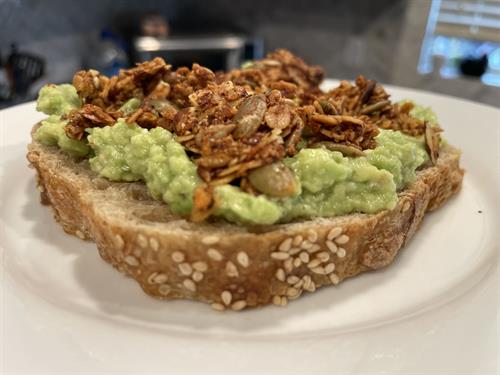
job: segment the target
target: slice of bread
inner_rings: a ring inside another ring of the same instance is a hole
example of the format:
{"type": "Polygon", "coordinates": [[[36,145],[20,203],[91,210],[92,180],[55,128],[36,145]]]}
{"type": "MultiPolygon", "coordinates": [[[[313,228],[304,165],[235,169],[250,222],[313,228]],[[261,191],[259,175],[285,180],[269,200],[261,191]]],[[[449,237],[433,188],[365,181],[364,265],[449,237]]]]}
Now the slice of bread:
{"type": "Polygon", "coordinates": [[[170,213],[167,205],[151,198],[144,183],[113,183],[99,177],[89,169],[88,160],[75,160],[58,149],[33,141],[28,147],[27,158],[37,172],[42,203],[51,205],[56,219],[67,233],[96,242],[101,257],[120,271],[132,276],[150,296],[167,299],[178,298],[199,300],[210,303],[215,310],[231,309],[235,310],[268,304],[285,305],[305,292],[312,292],[322,286],[334,284],[362,272],[383,267],[391,263],[398,252],[413,236],[423,219],[425,213],[439,207],[462,186],[463,171],[459,166],[460,151],[448,145],[443,147],[436,165],[417,172],[417,181],[399,194],[399,200],[395,208],[371,215],[355,214],[331,218],[320,218],[281,225],[246,227],[223,222],[193,223],[170,213]]]}

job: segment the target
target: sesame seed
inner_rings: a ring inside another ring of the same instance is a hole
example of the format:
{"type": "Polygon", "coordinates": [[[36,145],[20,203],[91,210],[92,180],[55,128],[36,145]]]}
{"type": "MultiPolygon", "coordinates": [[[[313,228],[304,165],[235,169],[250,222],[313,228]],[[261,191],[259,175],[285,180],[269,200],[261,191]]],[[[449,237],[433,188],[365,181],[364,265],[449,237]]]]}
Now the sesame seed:
{"type": "Polygon", "coordinates": [[[152,236],[149,240],[150,247],[155,251],[158,251],[159,249],[159,243],[157,239],[153,237],[152,236]]]}
{"type": "Polygon", "coordinates": [[[281,296],[275,295],[274,297],[273,295],[272,302],[273,304],[279,306],[281,306],[281,296]]]}
{"type": "Polygon", "coordinates": [[[212,245],[218,242],[219,242],[220,238],[218,236],[214,235],[210,235],[202,238],[201,242],[206,245],[212,245]]]}
{"type": "Polygon", "coordinates": [[[162,284],[169,280],[167,275],[163,273],[158,273],[153,279],[154,283],[158,284],[162,284]]]}
{"type": "Polygon", "coordinates": [[[227,276],[232,277],[238,277],[239,275],[238,269],[234,263],[230,261],[229,260],[226,264],[225,269],[227,276]]]}
{"type": "Polygon", "coordinates": [[[285,260],[289,258],[290,256],[289,254],[284,252],[279,252],[279,251],[277,252],[272,252],[271,255],[272,258],[278,260],[285,260]]]}
{"type": "Polygon", "coordinates": [[[307,251],[311,254],[312,254],[322,249],[321,248],[318,244],[313,244],[311,248],[307,249],[307,251]]]}
{"type": "Polygon", "coordinates": [[[37,185],[36,187],[39,192],[44,192],[45,190],[44,186],[42,185],[37,185]]]}
{"type": "Polygon", "coordinates": [[[320,253],[316,254],[317,259],[318,259],[322,262],[327,262],[330,258],[330,254],[328,252],[324,251],[322,252],[318,252],[320,253]]]}
{"type": "Polygon", "coordinates": [[[314,243],[317,241],[318,237],[318,235],[316,231],[312,230],[311,229],[308,233],[308,237],[307,238],[309,242],[314,243]]]}
{"type": "Polygon", "coordinates": [[[231,307],[233,309],[231,310],[238,311],[244,309],[246,307],[247,303],[245,300],[241,300],[234,302],[231,307]]]}
{"type": "Polygon", "coordinates": [[[338,257],[340,258],[344,258],[346,254],[346,250],[343,248],[339,248],[337,254],[338,257]]]}
{"type": "Polygon", "coordinates": [[[340,227],[334,227],[328,232],[327,236],[327,240],[331,240],[330,241],[339,236],[342,232],[342,228],[340,227]]]}
{"type": "Polygon", "coordinates": [[[171,287],[167,284],[163,284],[159,286],[158,291],[161,295],[165,296],[169,294],[171,290],[171,287]]]}
{"type": "Polygon", "coordinates": [[[334,263],[330,263],[325,266],[325,270],[326,274],[328,274],[332,273],[335,269],[335,265],[334,263]]]}
{"type": "Polygon", "coordinates": [[[300,280],[299,277],[295,276],[296,275],[292,275],[288,277],[287,278],[286,280],[288,284],[294,284],[298,282],[300,280]]]}
{"type": "Polygon", "coordinates": [[[314,268],[320,265],[321,263],[322,262],[318,259],[314,259],[308,263],[307,266],[309,268],[314,268]]]}
{"type": "Polygon", "coordinates": [[[298,282],[293,285],[293,287],[300,290],[302,287],[304,283],[304,282],[301,278],[298,282]]]}
{"type": "Polygon", "coordinates": [[[302,262],[300,258],[298,257],[293,260],[293,264],[294,268],[297,268],[301,266],[302,264],[302,262]]]}
{"type": "Polygon", "coordinates": [[[303,283],[303,288],[304,290],[308,290],[308,291],[310,290],[311,280],[312,279],[304,280],[306,279],[302,279],[303,283]]]}
{"type": "Polygon", "coordinates": [[[182,275],[186,276],[190,276],[192,273],[192,268],[190,264],[188,263],[180,263],[178,266],[180,271],[182,275]]]}
{"type": "Polygon", "coordinates": [[[294,247],[290,249],[288,253],[291,255],[294,255],[300,252],[301,250],[301,248],[299,247],[294,247]]]}
{"type": "Polygon", "coordinates": [[[310,242],[306,240],[302,242],[301,247],[303,249],[308,249],[312,248],[313,244],[310,242]]]}
{"type": "Polygon", "coordinates": [[[183,286],[189,291],[194,292],[196,291],[196,284],[190,279],[185,279],[183,282],[183,286]]]}
{"type": "Polygon", "coordinates": [[[119,249],[123,249],[124,245],[124,241],[121,235],[120,234],[116,234],[115,237],[115,244],[118,250],[119,249]]]}
{"type": "Polygon", "coordinates": [[[310,282],[306,283],[304,283],[303,289],[309,292],[313,292],[317,289],[316,288],[315,284],[311,279],[310,282]]]}
{"type": "Polygon", "coordinates": [[[340,245],[347,243],[349,241],[349,237],[346,235],[344,234],[335,239],[335,242],[340,245]]]}
{"type": "Polygon", "coordinates": [[[324,268],[319,266],[319,267],[312,268],[311,271],[314,273],[322,275],[325,275],[326,273],[324,268]]]}
{"type": "Polygon", "coordinates": [[[204,277],[203,273],[199,271],[194,271],[192,277],[192,279],[196,282],[197,282],[201,281],[204,277]]]}
{"type": "Polygon", "coordinates": [[[288,304],[288,300],[287,297],[283,296],[281,299],[281,306],[286,306],[288,304]]]}
{"type": "Polygon", "coordinates": [[[283,252],[287,252],[290,250],[292,243],[293,239],[290,237],[288,238],[286,238],[279,246],[279,250],[283,252]]]}
{"type": "Polygon", "coordinates": [[[335,274],[333,273],[329,275],[329,278],[332,283],[336,285],[338,284],[340,280],[339,281],[339,277],[335,274]]]}
{"type": "Polygon", "coordinates": [[[155,283],[154,279],[158,273],[156,272],[154,272],[149,275],[147,280],[149,284],[153,284],[155,283]]]}
{"type": "Polygon", "coordinates": [[[174,262],[179,263],[183,262],[185,259],[185,254],[179,251],[176,251],[172,253],[171,257],[174,262]]]}
{"type": "Polygon", "coordinates": [[[216,249],[212,248],[209,248],[207,251],[207,255],[212,259],[216,261],[222,261],[223,257],[221,253],[216,249]]]}
{"type": "Polygon", "coordinates": [[[221,293],[221,298],[223,302],[226,306],[230,305],[232,300],[232,295],[230,291],[229,291],[226,290],[221,293]]]}
{"type": "Polygon", "coordinates": [[[309,263],[310,259],[310,257],[308,253],[306,252],[301,252],[299,255],[299,257],[303,263],[309,263]]]}
{"type": "Polygon", "coordinates": [[[219,303],[212,303],[211,305],[212,309],[216,310],[217,311],[224,311],[225,309],[224,305],[223,305],[219,303]]]}
{"type": "Polygon", "coordinates": [[[135,257],[140,257],[142,253],[141,249],[137,248],[132,251],[134,252],[132,252],[135,257]]]}
{"type": "Polygon", "coordinates": [[[147,241],[146,237],[139,233],[136,240],[138,245],[143,248],[146,248],[148,244],[147,241]]]}
{"type": "Polygon", "coordinates": [[[249,258],[246,252],[244,251],[240,251],[237,255],[237,260],[240,265],[246,268],[247,267],[249,266],[249,258]]]}
{"type": "Polygon", "coordinates": [[[293,259],[291,258],[288,259],[283,262],[284,271],[285,269],[286,273],[290,273],[293,269],[293,259]]]}
{"type": "Polygon", "coordinates": [[[409,201],[405,201],[402,206],[402,212],[404,212],[408,211],[411,205],[409,201]]]}
{"type": "Polygon", "coordinates": [[[288,287],[286,293],[289,298],[297,297],[299,293],[299,290],[293,287],[288,287]]]}
{"type": "Polygon", "coordinates": [[[276,279],[283,282],[285,281],[285,272],[282,268],[278,268],[275,274],[276,279]]]}
{"type": "Polygon", "coordinates": [[[208,268],[208,266],[206,262],[202,261],[197,261],[192,264],[192,267],[196,270],[202,272],[206,272],[208,268]]]}
{"type": "Polygon", "coordinates": [[[84,238],[85,240],[85,236],[83,232],[79,230],[75,230],[77,231],[75,233],[77,237],[83,240],[84,238]]]}
{"type": "Polygon", "coordinates": [[[303,236],[299,234],[300,235],[295,236],[295,238],[293,240],[293,246],[298,246],[302,243],[303,239],[303,236]]]}
{"type": "Polygon", "coordinates": [[[336,253],[338,249],[336,244],[333,241],[327,240],[326,243],[327,248],[333,253],[336,253]]]}
{"type": "Polygon", "coordinates": [[[124,260],[128,265],[133,266],[135,267],[139,265],[139,263],[138,259],[133,256],[129,255],[127,256],[126,256],[124,260]]]}

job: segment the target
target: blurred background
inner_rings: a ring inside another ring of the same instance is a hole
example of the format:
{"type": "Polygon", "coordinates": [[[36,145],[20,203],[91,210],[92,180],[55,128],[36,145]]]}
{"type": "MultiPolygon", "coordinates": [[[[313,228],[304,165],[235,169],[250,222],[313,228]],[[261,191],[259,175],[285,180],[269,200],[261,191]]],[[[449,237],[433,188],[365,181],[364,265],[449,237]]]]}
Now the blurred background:
{"type": "Polygon", "coordinates": [[[458,96],[500,107],[500,0],[318,0],[314,1],[256,0],[207,1],[197,0],[131,1],[92,0],[80,1],[52,0],[0,0],[0,108],[34,99],[39,88],[46,83],[70,82],[74,72],[83,68],[94,68],[106,74],[114,74],[120,69],[159,55],[175,66],[190,65],[194,60],[215,70],[236,68],[247,59],[261,58],[266,52],[279,48],[287,48],[302,57],[309,63],[323,65],[328,77],[350,79],[362,74],[379,82],[405,86],[458,96]]]}

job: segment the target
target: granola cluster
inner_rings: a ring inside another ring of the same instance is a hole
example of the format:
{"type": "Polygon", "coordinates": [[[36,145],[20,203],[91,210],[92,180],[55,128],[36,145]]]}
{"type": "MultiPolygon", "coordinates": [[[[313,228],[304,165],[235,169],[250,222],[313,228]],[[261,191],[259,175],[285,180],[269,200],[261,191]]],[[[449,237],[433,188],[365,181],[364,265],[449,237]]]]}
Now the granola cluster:
{"type": "Polygon", "coordinates": [[[319,86],[324,77],[324,72],[322,68],[318,66],[309,66],[300,58],[294,55],[289,51],[282,49],[276,51],[267,55],[265,59],[249,62],[245,64],[243,68],[224,73],[218,74],[218,81],[224,81],[229,80],[234,82],[235,84],[243,86],[254,92],[264,92],[270,89],[275,89],[280,91],[282,95],[288,98],[295,98],[299,99],[301,103],[306,102],[310,102],[314,96],[321,94],[319,86]]]}
{"type": "Polygon", "coordinates": [[[253,194],[265,193],[276,196],[283,196],[294,192],[293,177],[281,161],[285,157],[295,155],[301,147],[326,147],[349,156],[362,156],[364,150],[376,147],[375,138],[380,128],[399,130],[411,135],[422,135],[426,129],[426,123],[409,115],[413,104],[393,105],[382,86],[361,76],[352,84],[343,80],[338,87],[328,92],[321,91],[319,87],[324,75],[322,68],[308,65],[301,59],[286,50],[279,50],[270,54],[264,59],[248,63],[241,69],[216,74],[207,68],[194,63],[191,69],[184,67],[174,70],[159,57],[128,70],[122,70],[118,76],[108,78],[93,70],[79,72],[74,76],[73,83],[84,106],[68,114],[66,132],[72,139],[83,139],[87,128],[111,125],[120,117],[145,128],[162,127],[172,132],[198,167],[198,174],[206,184],[195,195],[195,207],[200,217],[204,216],[214,204],[210,191],[215,186],[229,183],[238,185],[244,190],[253,194]],[[138,104],[132,111],[125,111],[123,105],[134,97],[138,104]],[[273,181],[279,181],[280,189],[276,189],[273,181]]]}

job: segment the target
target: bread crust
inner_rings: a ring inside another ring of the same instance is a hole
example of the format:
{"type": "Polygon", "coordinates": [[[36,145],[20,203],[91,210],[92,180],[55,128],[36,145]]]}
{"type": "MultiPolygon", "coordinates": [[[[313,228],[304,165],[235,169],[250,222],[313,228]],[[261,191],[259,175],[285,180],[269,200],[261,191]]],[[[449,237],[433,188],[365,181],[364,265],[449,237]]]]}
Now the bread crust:
{"type": "Polygon", "coordinates": [[[444,146],[436,165],[417,172],[417,181],[401,192],[396,208],[371,215],[355,214],[331,218],[321,218],[279,225],[247,227],[221,222],[194,224],[169,212],[167,205],[152,199],[143,183],[113,183],[99,177],[91,171],[86,160],[75,160],[58,149],[33,141],[28,146],[27,158],[37,172],[37,182],[41,192],[41,202],[52,207],[55,218],[66,232],[82,239],[95,241],[102,258],[120,271],[134,278],[148,295],[163,299],[191,299],[210,303],[215,310],[240,310],[272,303],[282,306],[308,292],[312,292],[323,286],[335,284],[362,272],[381,268],[390,264],[398,253],[411,239],[420,225],[426,212],[435,210],[460,189],[464,173],[459,164],[460,152],[451,146],[444,146]]]}

